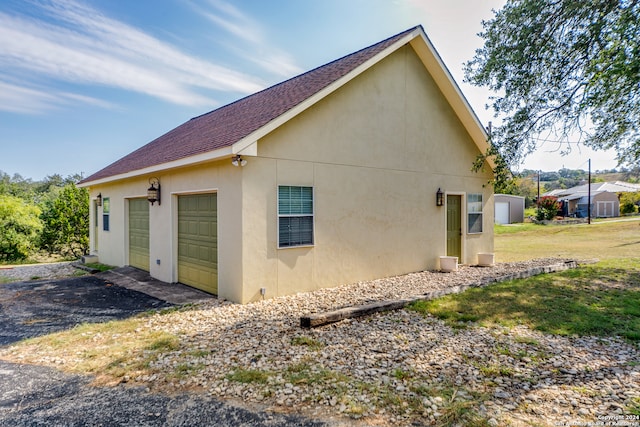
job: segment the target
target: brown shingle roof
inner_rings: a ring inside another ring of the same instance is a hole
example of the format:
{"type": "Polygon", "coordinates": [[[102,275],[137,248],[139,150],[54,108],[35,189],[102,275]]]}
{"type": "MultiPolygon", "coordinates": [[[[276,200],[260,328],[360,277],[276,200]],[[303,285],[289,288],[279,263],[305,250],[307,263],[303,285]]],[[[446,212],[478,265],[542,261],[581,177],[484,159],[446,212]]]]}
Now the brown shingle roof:
{"type": "Polygon", "coordinates": [[[339,79],[419,27],[415,27],[373,45],[244,98],[200,116],[193,118],[149,143],[81,181],[86,183],[178,160],[230,146],[267,124],[339,79]]]}

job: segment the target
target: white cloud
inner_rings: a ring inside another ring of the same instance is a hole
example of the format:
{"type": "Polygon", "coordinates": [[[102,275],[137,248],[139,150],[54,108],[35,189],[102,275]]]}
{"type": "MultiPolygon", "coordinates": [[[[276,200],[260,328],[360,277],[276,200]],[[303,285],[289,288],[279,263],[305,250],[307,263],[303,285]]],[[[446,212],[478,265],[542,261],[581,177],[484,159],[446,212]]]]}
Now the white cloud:
{"type": "Polygon", "coordinates": [[[50,109],[55,100],[52,95],[44,92],[10,84],[0,81],[0,111],[19,113],[36,113],[43,112],[50,109]]]}
{"type": "Polygon", "coordinates": [[[77,103],[111,109],[116,108],[113,104],[91,97],[71,93],[30,88],[0,81],[0,111],[25,114],[40,114],[60,107],[66,105],[77,103]]]}
{"type": "Polygon", "coordinates": [[[234,6],[221,0],[210,0],[207,2],[217,10],[218,14],[209,11],[194,5],[194,6],[203,16],[233,35],[233,36],[257,45],[261,44],[264,37],[259,24],[234,6]]]}
{"type": "MultiPolygon", "coordinates": [[[[98,84],[146,94],[173,103],[192,106],[211,106],[215,102],[197,88],[212,90],[252,93],[263,88],[264,84],[258,79],[183,53],[175,47],[126,24],[104,16],[97,11],[73,0],[58,0],[54,2],[35,2],[40,11],[50,16],[48,20],[0,14],[0,74],[12,75],[14,81],[28,74],[33,79],[51,78],[61,81],[91,85],[98,84]]],[[[34,108],[41,111],[47,101],[46,97],[32,97],[40,100],[36,103],[25,102],[24,109],[34,108]]],[[[27,85],[24,93],[31,93],[27,85]]]]}
{"type": "Polygon", "coordinates": [[[267,38],[259,22],[255,20],[228,2],[221,0],[208,0],[208,4],[215,9],[215,13],[195,4],[191,4],[193,8],[204,17],[219,27],[233,35],[235,40],[244,40],[250,46],[236,47],[235,53],[247,60],[256,64],[267,71],[283,77],[291,77],[304,71],[300,68],[289,54],[267,43],[267,38]]]}

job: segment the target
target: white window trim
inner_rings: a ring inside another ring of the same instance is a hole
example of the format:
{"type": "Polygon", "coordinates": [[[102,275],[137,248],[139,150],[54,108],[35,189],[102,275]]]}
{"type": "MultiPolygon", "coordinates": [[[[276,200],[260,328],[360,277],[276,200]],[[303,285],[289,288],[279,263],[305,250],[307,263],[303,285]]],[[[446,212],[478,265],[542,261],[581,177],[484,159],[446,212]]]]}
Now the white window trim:
{"type": "Polygon", "coordinates": [[[482,234],[484,231],[484,193],[468,193],[466,196],[466,204],[465,208],[468,208],[469,200],[469,196],[476,195],[480,195],[481,199],[481,212],[470,212],[466,209],[467,234],[473,235],[482,234]],[[470,231],[469,226],[470,228],[469,217],[471,215],[478,215],[480,218],[481,231],[470,231]]]}
{"type": "Polygon", "coordinates": [[[111,197],[103,197],[102,216],[102,227],[101,227],[103,232],[107,232],[111,231],[111,197]],[[104,219],[107,218],[107,221],[108,225],[105,229],[105,223],[104,219]],[[105,212],[105,205],[106,204],[107,209],[105,212]]]}
{"type": "Polygon", "coordinates": [[[314,247],[316,239],[315,220],[315,212],[316,204],[315,187],[311,185],[287,184],[277,184],[276,205],[276,224],[277,244],[277,248],[283,250],[290,249],[314,247]],[[281,246],[280,239],[280,217],[312,217],[312,238],[313,242],[309,244],[305,244],[286,246],[281,246]],[[296,187],[306,187],[311,188],[312,194],[312,214],[279,214],[279,198],[280,188],[281,186],[296,187]]]}

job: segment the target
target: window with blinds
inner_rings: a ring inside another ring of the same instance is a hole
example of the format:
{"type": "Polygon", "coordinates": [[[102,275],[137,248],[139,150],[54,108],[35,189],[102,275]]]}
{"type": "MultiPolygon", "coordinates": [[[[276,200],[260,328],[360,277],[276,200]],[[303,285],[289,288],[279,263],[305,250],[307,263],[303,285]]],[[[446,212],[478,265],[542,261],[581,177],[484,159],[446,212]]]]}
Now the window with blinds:
{"type": "Polygon", "coordinates": [[[278,247],[282,248],[300,246],[314,245],[313,202],[313,187],[289,186],[278,186],[278,247]]]}
{"type": "Polygon", "coordinates": [[[483,229],[483,211],[482,194],[469,194],[467,197],[468,231],[469,234],[478,233],[482,233],[483,229]]]}
{"type": "Polygon", "coordinates": [[[106,197],[103,200],[103,230],[105,231],[109,231],[110,227],[110,198],[106,197]]]}

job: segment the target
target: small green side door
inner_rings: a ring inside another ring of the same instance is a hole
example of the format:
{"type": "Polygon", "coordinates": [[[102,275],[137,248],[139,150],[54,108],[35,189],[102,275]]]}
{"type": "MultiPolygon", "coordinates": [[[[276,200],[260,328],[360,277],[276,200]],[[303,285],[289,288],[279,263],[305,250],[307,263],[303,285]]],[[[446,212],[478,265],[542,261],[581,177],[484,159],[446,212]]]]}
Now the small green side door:
{"type": "Polygon", "coordinates": [[[460,263],[461,259],[461,248],[462,226],[461,211],[462,213],[462,196],[458,195],[447,195],[447,256],[457,256],[460,263]]]}
{"type": "Polygon", "coordinates": [[[149,203],[145,197],[141,199],[129,199],[129,265],[141,269],[148,272],[150,268],[149,257],[149,203]]]}

